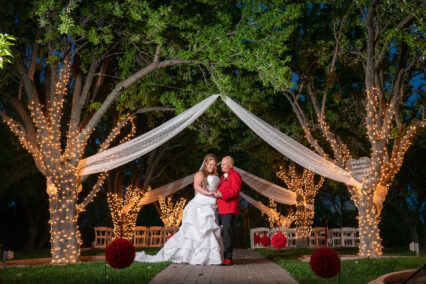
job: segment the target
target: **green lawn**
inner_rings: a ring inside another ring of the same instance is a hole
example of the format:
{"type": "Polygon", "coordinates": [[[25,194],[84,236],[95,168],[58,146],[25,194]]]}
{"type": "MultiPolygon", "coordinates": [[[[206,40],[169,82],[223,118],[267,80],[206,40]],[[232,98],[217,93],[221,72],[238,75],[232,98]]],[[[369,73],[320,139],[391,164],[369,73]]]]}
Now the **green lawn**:
{"type": "MultiPolygon", "coordinates": [[[[17,260],[21,259],[25,259],[44,258],[51,257],[51,254],[50,249],[31,249],[27,250],[22,250],[14,251],[14,257],[13,259],[17,260]]],[[[80,255],[83,255],[81,256],[104,255],[105,253],[105,249],[82,249],[80,255]]],[[[136,249],[136,251],[140,251],[143,250],[147,253],[150,254],[154,254],[160,249],[158,248],[146,248],[142,249],[136,249]]]]}
{"type": "MultiPolygon", "coordinates": [[[[15,267],[11,267],[0,269],[0,283],[92,283],[147,283],[156,275],[169,265],[172,262],[154,263],[140,263],[134,262],[130,267],[120,270],[116,270],[112,268],[104,262],[89,262],[85,263],[61,266],[55,266],[47,265],[43,266],[15,267]]],[[[22,251],[14,254],[21,258],[28,258],[31,256],[34,258],[50,256],[50,250],[32,250],[27,252],[22,251]]],[[[89,250],[82,251],[82,255],[104,255],[104,250],[89,250]]],[[[147,253],[152,254],[156,253],[160,249],[156,248],[144,249],[147,253]]]]}
{"type": "MultiPolygon", "coordinates": [[[[0,270],[0,283],[117,283],[147,283],[157,274],[172,262],[156,263],[134,263],[128,268],[121,270],[115,270],[102,261],[62,266],[49,266],[51,265],[18,268],[10,267],[0,270]]],[[[426,262],[426,251],[422,248],[420,257],[415,256],[405,248],[384,248],[384,255],[402,256],[394,258],[350,260],[343,261],[340,276],[340,283],[366,283],[384,274],[401,270],[417,268],[426,262]]],[[[285,250],[257,249],[256,251],[265,257],[272,260],[285,269],[300,283],[339,283],[339,276],[327,280],[319,278],[310,270],[309,263],[298,260],[301,256],[310,255],[315,249],[303,248],[285,250]]],[[[28,250],[15,252],[15,259],[50,257],[50,250],[28,250]]],[[[337,252],[343,255],[352,255],[357,253],[357,248],[337,248],[337,252]]],[[[105,250],[82,250],[81,255],[103,255],[105,250]]],[[[155,254],[160,248],[142,249],[150,254],[155,254]]]]}
{"type": "Polygon", "coordinates": [[[147,263],[134,263],[126,269],[118,270],[113,269],[104,262],[89,262],[77,264],[61,266],[50,266],[52,265],[16,268],[12,267],[3,269],[0,269],[0,282],[5,283],[93,283],[147,283],[157,274],[172,262],[167,262],[151,264],[147,263]]]}
{"type": "MultiPolygon", "coordinates": [[[[371,259],[349,260],[342,261],[340,276],[340,283],[367,283],[384,274],[396,271],[410,269],[418,268],[426,262],[425,250],[421,251],[422,255],[417,257],[411,252],[404,248],[385,248],[384,255],[402,256],[400,257],[391,258],[371,259]]],[[[308,262],[303,262],[297,259],[302,256],[311,254],[315,249],[309,249],[302,248],[298,249],[280,250],[257,249],[256,251],[265,257],[272,260],[285,269],[300,283],[339,283],[339,275],[333,278],[327,279],[323,279],[315,275],[311,270],[308,262]]],[[[341,255],[356,254],[358,249],[353,248],[342,248],[341,255]]],[[[339,247],[336,252],[340,253],[339,247]]]]}

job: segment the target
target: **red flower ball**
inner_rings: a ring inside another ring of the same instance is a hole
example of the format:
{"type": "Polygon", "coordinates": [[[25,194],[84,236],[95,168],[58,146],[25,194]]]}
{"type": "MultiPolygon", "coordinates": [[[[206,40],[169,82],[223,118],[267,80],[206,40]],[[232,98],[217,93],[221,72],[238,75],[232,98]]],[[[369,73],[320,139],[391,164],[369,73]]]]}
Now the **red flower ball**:
{"type": "Polygon", "coordinates": [[[264,246],[269,246],[270,244],[270,240],[269,236],[265,235],[262,237],[261,238],[261,244],[264,246]]]}
{"type": "Polygon", "coordinates": [[[284,248],[286,245],[287,240],[285,236],[281,233],[277,233],[273,235],[272,239],[272,243],[275,248],[280,249],[284,248]]]}
{"type": "Polygon", "coordinates": [[[105,253],[105,258],[109,265],[114,268],[119,269],[125,268],[131,265],[134,260],[135,256],[135,249],[132,243],[125,239],[120,238],[116,239],[107,246],[105,253]]]}
{"type": "Polygon", "coordinates": [[[323,278],[327,278],[334,277],[340,270],[341,265],[339,257],[335,251],[329,248],[320,248],[315,250],[311,256],[310,261],[310,266],[312,271],[318,276],[323,278]]]}
{"type": "Polygon", "coordinates": [[[259,243],[261,242],[261,237],[258,235],[254,235],[253,239],[254,243],[258,244],[259,243]]]}

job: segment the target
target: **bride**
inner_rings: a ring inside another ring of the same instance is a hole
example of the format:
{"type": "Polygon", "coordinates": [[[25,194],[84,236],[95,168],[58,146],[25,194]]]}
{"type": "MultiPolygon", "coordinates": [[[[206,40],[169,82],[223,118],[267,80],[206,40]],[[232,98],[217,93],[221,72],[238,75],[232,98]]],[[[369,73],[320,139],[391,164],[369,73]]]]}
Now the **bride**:
{"type": "Polygon", "coordinates": [[[217,207],[216,202],[216,193],[220,180],[217,169],[217,159],[215,155],[211,154],[207,154],[204,159],[203,165],[201,170],[194,175],[194,182],[195,196],[186,206],[183,212],[182,223],[178,231],[165,243],[163,248],[154,256],[148,255],[143,252],[136,252],[135,261],[142,262],[156,262],[171,261],[175,263],[182,263],[206,265],[217,265],[222,263],[222,257],[223,245],[221,237],[221,233],[216,214],[217,207]]]}

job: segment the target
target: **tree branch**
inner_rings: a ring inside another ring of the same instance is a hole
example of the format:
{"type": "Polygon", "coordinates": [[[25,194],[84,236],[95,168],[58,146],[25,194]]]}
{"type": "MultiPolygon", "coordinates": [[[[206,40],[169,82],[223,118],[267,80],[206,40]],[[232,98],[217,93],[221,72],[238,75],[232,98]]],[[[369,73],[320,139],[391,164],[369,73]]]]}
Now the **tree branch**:
{"type": "Polygon", "coordinates": [[[27,136],[29,141],[36,147],[37,143],[36,132],[34,125],[30,117],[27,112],[22,105],[17,99],[6,94],[4,94],[4,95],[7,100],[13,107],[18,113],[22,120],[25,126],[25,132],[27,136]]]}
{"type": "Polygon", "coordinates": [[[108,175],[108,172],[104,172],[99,175],[97,183],[94,185],[92,190],[91,191],[81,203],[77,205],[77,210],[78,214],[83,211],[90,202],[92,202],[98,191],[99,191],[108,175]]]}
{"type": "MultiPolygon", "coordinates": [[[[129,87],[148,74],[154,71],[164,67],[177,65],[183,64],[202,63],[201,61],[185,60],[177,59],[170,59],[157,63],[153,63],[143,68],[129,77],[125,80],[117,84],[115,88],[109,93],[104,101],[100,107],[91,118],[84,129],[79,135],[76,143],[77,147],[83,147],[84,141],[88,139],[89,136],[100,119],[122,91],[129,87]]],[[[81,149],[77,149],[77,153],[81,153],[81,149]]]]}
{"type": "MultiPolygon", "coordinates": [[[[388,38],[384,43],[382,46],[382,50],[377,58],[375,66],[375,69],[379,69],[387,55],[387,52],[388,48],[387,48],[393,39],[394,38],[388,38]]],[[[396,29],[399,30],[400,30],[407,27],[415,20],[415,16],[410,15],[406,17],[397,25],[396,29]]],[[[425,3],[424,3],[420,6],[424,7],[425,5],[425,3]]]]}
{"type": "Polygon", "coordinates": [[[31,141],[29,140],[24,127],[22,124],[13,119],[8,116],[0,109],[0,116],[3,120],[9,127],[11,131],[15,134],[21,143],[24,147],[32,156],[36,166],[42,174],[46,175],[46,170],[44,166],[43,159],[42,161],[40,150],[38,146],[35,141],[31,141]]]}
{"type": "Polygon", "coordinates": [[[33,47],[32,53],[32,57],[30,65],[30,67],[28,75],[30,80],[33,81],[34,81],[34,75],[36,63],[37,54],[38,54],[39,45],[38,40],[41,34],[41,33],[40,29],[37,29],[37,30],[33,47]]]}
{"type": "Polygon", "coordinates": [[[105,141],[101,144],[99,148],[99,152],[106,150],[110,145],[114,139],[119,133],[122,128],[129,122],[131,118],[135,117],[138,114],[156,111],[175,111],[175,107],[151,107],[147,108],[143,108],[136,111],[129,115],[123,119],[113,128],[105,141]]]}
{"type": "Polygon", "coordinates": [[[334,49],[332,61],[327,76],[324,94],[323,96],[321,110],[320,115],[320,119],[323,120],[324,118],[325,105],[327,97],[330,84],[332,79],[332,75],[334,74],[334,70],[337,57],[339,50],[339,45],[342,35],[343,26],[344,26],[346,21],[347,13],[346,13],[343,18],[339,28],[339,31],[337,37],[335,36],[336,40],[336,44],[334,49]]]}
{"type": "Polygon", "coordinates": [[[82,86],[81,74],[77,74],[74,85],[72,97],[71,113],[70,117],[69,126],[67,137],[66,147],[64,155],[68,160],[71,156],[70,150],[75,148],[75,144],[78,131],[78,126],[80,117],[81,109],[78,111],[76,108],[80,107],[80,97],[82,86]]]}
{"type": "Polygon", "coordinates": [[[160,44],[158,44],[156,48],[156,50],[153,62],[156,63],[158,63],[160,58],[161,53],[161,49],[162,45],[160,44]]]}

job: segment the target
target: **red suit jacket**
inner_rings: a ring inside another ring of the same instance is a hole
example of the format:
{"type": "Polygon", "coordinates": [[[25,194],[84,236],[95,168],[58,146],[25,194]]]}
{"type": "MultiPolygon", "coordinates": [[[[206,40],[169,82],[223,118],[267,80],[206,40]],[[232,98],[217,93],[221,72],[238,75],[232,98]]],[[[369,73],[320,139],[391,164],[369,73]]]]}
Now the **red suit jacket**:
{"type": "Polygon", "coordinates": [[[241,177],[239,173],[232,168],[228,171],[228,176],[226,180],[222,174],[220,182],[218,189],[218,191],[222,193],[222,197],[217,199],[217,202],[219,214],[228,214],[230,213],[239,214],[239,195],[241,187],[241,177]]]}

